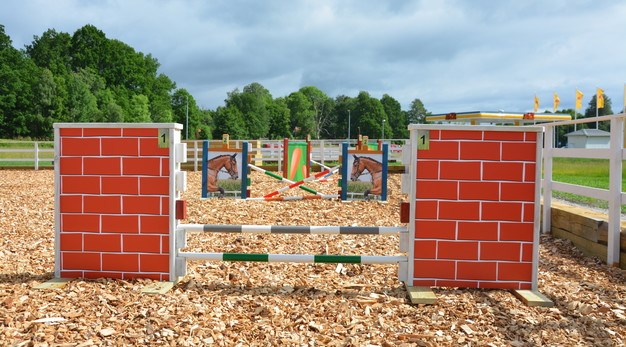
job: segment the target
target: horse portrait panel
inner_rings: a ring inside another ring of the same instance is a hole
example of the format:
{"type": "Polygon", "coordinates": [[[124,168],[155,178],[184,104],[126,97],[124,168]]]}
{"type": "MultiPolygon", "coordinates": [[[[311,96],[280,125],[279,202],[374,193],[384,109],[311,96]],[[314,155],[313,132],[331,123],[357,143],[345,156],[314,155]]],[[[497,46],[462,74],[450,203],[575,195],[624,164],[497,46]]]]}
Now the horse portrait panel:
{"type": "Polygon", "coordinates": [[[206,188],[208,193],[218,193],[218,197],[223,198],[227,191],[236,191],[241,188],[239,177],[239,172],[242,172],[243,168],[242,167],[241,152],[214,152],[210,151],[207,163],[207,173],[206,188]],[[229,185],[227,189],[224,188],[225,185],[229,185]],[[237,184],[239,188],[235,187],[237,184]]]}
{"type": "Polygon", "coordinates": [[[383,186],[382,177],[383,168],[382,159],[382,154],[364,154],[360,155],[354,154],[350,154],[348,161],[348,167],[351,168],[350,173],[350,181],[355,182],[355,183],[348,182],[348,192],[355,193],[362,193],[364,198],[367,199],[372,195],[381,195],[383,186]]]}

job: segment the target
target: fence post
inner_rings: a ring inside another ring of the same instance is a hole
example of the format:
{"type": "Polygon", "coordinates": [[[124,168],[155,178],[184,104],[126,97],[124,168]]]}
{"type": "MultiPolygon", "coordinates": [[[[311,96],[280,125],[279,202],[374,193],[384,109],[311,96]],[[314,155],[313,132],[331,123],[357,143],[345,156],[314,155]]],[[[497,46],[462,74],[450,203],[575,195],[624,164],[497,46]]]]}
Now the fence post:
{"type": "Polygon", "coordinates": [[[624,138],[623,128],[624,124],[624,118],[612,118],[610,122],[611,130],[610,140],[609,179],[609,205],[607,251],[607,264],[610,266],[619,266],[620,260],[621,210],[621,197],[622,189],[621,185],[622,175],[622,154],[624,138]]]}
{"type": "Polygon", "coordinates": [[[543,157],[544,176],[542,181],[543,183],[543,205],[542,228],[542,233],[548,233],[551,229],[551,209],[552,187],[552,178],[553,156],[554,126],[545,126],[544,150],[543,157]]]}
{"type": "Polygon", "coordinates": [[[259,166],[263,165],[263,162],[262,157],[263,159],[262,152],[262,144],[260,140],[256,140],[255,142],[255,146],[256,150],[254,156],[254,165],[259,166]]]}
{"type": "Polygon", "coordinates": [[[198,172],[198,140],[194,140],[194,147],[193,145],[194,151],[194,157],[193,155],[194,161],[194,171],[198,172]]]}
{"type": "Polygon", "coordinates": [[[34,143],[34,169],[37,170],[38,170],[39,166],[39,148],[38,143],[36,140],[34,143]]]}
{"type": "Polygon", "coordinates": [[[320,161],[322,165],[325,165],[325,142],[324,140],[320,140],[319,143],[321,155],[320,161]]]}

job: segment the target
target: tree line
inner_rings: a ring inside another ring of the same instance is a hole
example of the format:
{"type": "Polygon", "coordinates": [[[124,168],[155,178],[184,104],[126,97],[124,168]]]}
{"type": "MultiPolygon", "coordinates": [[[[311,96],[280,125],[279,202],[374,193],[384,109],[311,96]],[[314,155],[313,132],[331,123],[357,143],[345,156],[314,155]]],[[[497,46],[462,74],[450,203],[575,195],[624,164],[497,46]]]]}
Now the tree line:
{"type": "Polygon", "coordinates": [[[428,112],[419,98],[413,101],[409,110],[402,110],[399,102],[388,94],[377,100],[364,90],[355,97],[342,95],[332,98],[314,86],[306,86],[286,96],[274,98],[266,88],[256,82],[229,92],[223,105],[213,110],[199,107],[194,97],[184,88],[176,88],[176,83],[166,75],[158,72],[159,62],[154,56],[137,51],[122,41],[107,38],[104,32],[92,25],[86,25],[71,34],[49,29],[22,49],[15,49],[4,27],[0,23],[0,138],[52,139],[54,122],[176,122],[190,126],[182,134],[189,134],[189,139],[209,139],[227,133],[234,139],[254,139],[303,138],[309,134],[314,138],[346,138],[350,128],[350,138],[356,138],[359,133],[375,138],[408,138],[407,125],[411,122],[422,122],[428,112]]]}
{"type": "MultiPolygon", "coordinates": [[[[255,82],[227,93],[224,105],[213,110],[201,108],[191,94],[184,88],[176,88],[176,83],[166,75],[158,72],[159,62],[154,56],[137,51],[122,41],[107,38],[104,32],[92,25],[86,25],[71,34],[49,29],[22,49],[15,49],[4,27],[0,23],[0,138],[52,139],[54,122],[177,122],[189,127],[182,132],[191,139],[221,138],[221,134],[228,133],[234,139],[256,139],[303,138],[310,134],[314,138],[356,138],[359,133],[374,138],[408,138],[407,124],[422,123],[429,113],[420,99],[413,99],[408,110],[402,110],[400,103],[390,95],[385,94],[379,100],[363,90],[355,96],[340,95],[332,98],[316,87],[306,86],[286,96],[274,98],[264,86],[255,82]]],[[[596,97],[592,97],[583,117],[595,117],[596,97]]],[[[574,127],[557,127],[559,143],[566,143],[565,133],[571,131],[574,127]]],[[[605,96],[605,107],[599,110],[599,115],[612,114],[610,98],[605,96]]],[[[564,109],[557,112],[574,115],[574,109],[564,109]]],[[[607,122],[600,124],[600,129],[608,130],[607,122]]]]}

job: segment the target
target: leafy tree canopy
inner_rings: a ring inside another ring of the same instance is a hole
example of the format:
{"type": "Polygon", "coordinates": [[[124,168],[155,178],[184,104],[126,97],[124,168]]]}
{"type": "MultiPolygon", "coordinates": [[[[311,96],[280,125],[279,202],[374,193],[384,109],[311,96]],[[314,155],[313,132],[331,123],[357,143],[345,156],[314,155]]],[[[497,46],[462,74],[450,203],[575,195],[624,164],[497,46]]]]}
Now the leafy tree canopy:
{"type": "Polygon", "coordinates": [[[398,101],[386,93],[380,100],[363,91],[354,97],[342,95],[332,98],[315,86],[304,86],[289,95],[274,99],[269,90],[259,83],[254,82],[228,93],[224,105],[214,110],[203,109],[193,95],[185,88],[177,88],[176,83],[158,71],[160,64],[154,56],[137,51],[122,41],[107,37],[105,33],[90,23],[69,34],[50,29],[39,35],[34,35],[32,42],[20,50],[14,48],[4,26],[0,24],[0,137],[10,138],[25,137],[44,139],[52,139],[52,124],[56,122],[177,122],[185,125],[182,137],[191,139],[221,137],[221,133],[229,133],[233,139],[280,138],[284,137],[303,138],[310,134],[315,138],[356,138],[359,133],[374,138],[407,138],[407,123],[421,121],[428,112],[421,101],[415,98],[408,111],[403,111],[398,101]]]}

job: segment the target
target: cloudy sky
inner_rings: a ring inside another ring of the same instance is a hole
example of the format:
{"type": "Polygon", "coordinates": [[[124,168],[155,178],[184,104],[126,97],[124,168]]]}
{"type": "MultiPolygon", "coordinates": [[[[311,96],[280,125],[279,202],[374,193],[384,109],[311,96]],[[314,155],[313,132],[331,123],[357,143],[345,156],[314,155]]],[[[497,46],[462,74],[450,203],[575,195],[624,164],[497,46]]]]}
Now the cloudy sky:
{"type": "Polygon", "coordinates": [[[144,53],[150,53],[161,62],[160,71],[191,92],[201,106],[212,109],[223,104],[227,92],[254,82],[262,83],[275,97],[285,96],[303,86],[314,85],[333,97],[340,95],[355,96],[363,90],[378,98],[388,93],[407,109],[413,99],[420,98],[430,112],[437,113],[500,109],[517,112],[532,110],[534,94],[541,99],[541,109],[552,109],[552,92],[558,92],[563,108],[573,108],[576,87],[584,93],[584,108],[599,86],[612,99],[614,111],[622,109],[626,79],[626,0],[436,0],[270,1],[209,0],[205,1],[129,0],[92,1],[82,0],[9,0],[0,2],[0,21],[16,47],[21,48],[49,28],[71,33],[86,24],[94,24],[110,38],[118,39],[144,53]]]}

